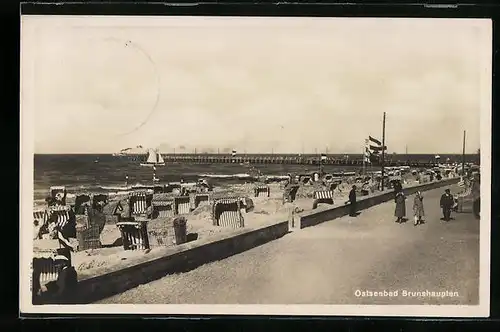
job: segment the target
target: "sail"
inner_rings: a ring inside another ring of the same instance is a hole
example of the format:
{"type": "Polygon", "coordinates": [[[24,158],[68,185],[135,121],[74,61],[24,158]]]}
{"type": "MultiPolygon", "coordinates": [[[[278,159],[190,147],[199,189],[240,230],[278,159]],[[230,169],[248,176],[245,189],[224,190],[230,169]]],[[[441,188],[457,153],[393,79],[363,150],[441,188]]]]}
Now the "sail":
{"type": "Polygon", "coordinates": [[[148,152],[148,157],[146,162],[149,163],[156,163],[157,161],[157,155],[155,151],[151,149],[148,152]]]}
{"type": "Polygon", "coordinates": [[[164,163],[164,160],[161,154],[161,153],[158,152],[157,157],[158,155],[158,163],[164,163]]]}

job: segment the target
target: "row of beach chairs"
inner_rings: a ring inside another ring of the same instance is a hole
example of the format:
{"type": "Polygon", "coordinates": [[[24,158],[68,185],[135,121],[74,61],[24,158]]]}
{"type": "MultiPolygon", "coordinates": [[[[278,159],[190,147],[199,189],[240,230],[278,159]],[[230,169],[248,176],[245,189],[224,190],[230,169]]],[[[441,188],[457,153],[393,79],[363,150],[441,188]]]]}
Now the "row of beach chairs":
{"type": "MultiPolygon", "coordinates": [[[[241,228],[245,226],[243,214],[250,211],[253,207],[253,202],[250,198],[242,197],[235,197],[233,198],[222,198],[214,200],[211,205],[211,214],[213,225],[223,227],[241,228]]],[[[135,220],[125,221],[117,223],[122,235],[123,245],[125,250],[145,250],[150,249],[150,244],[147,226],[147,220],[143,219],[133,219],[135,220]]]]}

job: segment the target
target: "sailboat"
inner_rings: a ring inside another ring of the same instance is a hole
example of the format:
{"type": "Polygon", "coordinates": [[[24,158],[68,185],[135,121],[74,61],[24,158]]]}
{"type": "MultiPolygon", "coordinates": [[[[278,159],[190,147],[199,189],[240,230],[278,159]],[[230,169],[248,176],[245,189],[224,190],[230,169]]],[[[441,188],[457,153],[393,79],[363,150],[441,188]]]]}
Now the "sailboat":
{"type": "Polygon", "coordinates": [[[145,163],[141,163],[140,166],[146,166],[150,167],[157,166],[165,166],[165,164],[164,160],[158,150],[149,149],[148,151],[148,155],[147,159],[145,163]]]}

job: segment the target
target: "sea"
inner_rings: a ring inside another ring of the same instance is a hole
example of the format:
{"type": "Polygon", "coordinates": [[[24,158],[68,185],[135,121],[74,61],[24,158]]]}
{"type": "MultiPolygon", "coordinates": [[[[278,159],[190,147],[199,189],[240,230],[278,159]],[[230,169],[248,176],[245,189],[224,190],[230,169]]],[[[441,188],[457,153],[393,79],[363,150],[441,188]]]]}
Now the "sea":
{"type": "MultiPolygon", "coordinates": [[[[125,186],[125,179],[128,175],[128,185],[152,185],[153,168],[140,166],[140,161],[131,158],[114,156],[110,154],[34,154],[34,195],[35,203],[41,203],[47,195],[50,186],[66,186],[68,193],[91,192],[100,192],[104,193],[116,191],[116,187],[125,186]]],[[[249,176],[252,170],[258,170],[264,175],[285,175],[289,173],[307,172],[316,170],[316,166],[310,165],[266,164],[246,165],[237,163],[227,164],[206,164],[172,163],[167,162],[165,166],[159,166],[156,170],[156,177],[160,179],[161,183],[176,182],[182,179],[186,182],[197,181],[200,177],[209,178],[214,186],[237,182],[249,176]]],[[[324,172],[355,171],[360,170],[360,166],[344,166],[324,165],[324,172]]],[[[404,155],[405,160],[434,160],[434,155],[404,155]]],[[[462,155],[441,154],[441,160],[461,161],[462,155]]],[[[475,162],[476,155],[467,155],[467,161],[475,162]]],[[[355,159],[361,159],[361,155],[352,155],[348,158],[355,159]]],[[[346,155],[328,155],[334,158],[342,158],[346,155]]]]}

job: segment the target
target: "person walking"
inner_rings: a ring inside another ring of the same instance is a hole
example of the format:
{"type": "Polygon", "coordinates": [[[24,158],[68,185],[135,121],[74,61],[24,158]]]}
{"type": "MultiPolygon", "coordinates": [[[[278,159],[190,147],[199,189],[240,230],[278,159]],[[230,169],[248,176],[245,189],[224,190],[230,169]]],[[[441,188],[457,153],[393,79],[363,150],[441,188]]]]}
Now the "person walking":
{"type": "Polygon", "coordinates": [[[414,218],[414,226],[416,226],[423,223],[422,217],[424,216],[423,196],[422,196],[420,191],[417,191],[416,195],[415,195],[413,204],[414,218]]]}
{"type": "Polygon", "coordinates": [[[451,216],[451,210],[454,204],[454,199],[452,195],[450,193],[450,189],[446,189],[444,194],[441,196],[440,203],[440,207],[442,208],[443,216],[443,220],[445,221],[449,221],[451,216]]]}
{"type": "Polygon", "coordinates": [[[395,215],[397,219],[395,222],[400,223],[404,222],[404,218],[406,215],[406,207],[405,200],[406,202],[406,197],[402,191],[400,191],[396,194],[395,199],[396,206],[395,209],[395,215]]]}
{"type": "Polygon", "coordinates": [[[356,187],[357,186],[353,185],[351,190],[349,193],[349,204],[350,202],[349,209],[349,216],[354,217],[356,216],[356,187]]]}

